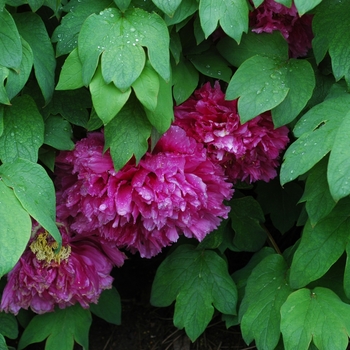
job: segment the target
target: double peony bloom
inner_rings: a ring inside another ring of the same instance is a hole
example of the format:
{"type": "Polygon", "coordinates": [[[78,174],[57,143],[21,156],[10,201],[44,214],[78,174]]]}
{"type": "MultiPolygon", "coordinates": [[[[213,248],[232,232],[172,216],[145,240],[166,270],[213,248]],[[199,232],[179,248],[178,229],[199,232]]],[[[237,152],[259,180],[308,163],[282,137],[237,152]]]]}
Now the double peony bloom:
{"type": "Polygon", "coordinates": [[[112,285],[111,271],[113,266],[121,266],[127,256],[121,251],[139,252],[142,257],[150,258],[161,252],[162,248],[168,246],[177,241],[180,235],[201,240],[220,225],[222,219],[227,218],[230,208],[225,204],[233,195],[233,184],[239,181],[253,182],[259,180],[268,181],[275,176],[280,153],[288,142],[288,129],[284,127],[274,129],[270,114],[266,113],[242,125],[237,112],[237,101],[227,101],[217,81],[213,87],[208,83],[195,92],[189,100],[175,108],[175,121],[168,131],[162,136],[153,150],[149,150],[137,164],[133,158],[120,170],[116,171],[109,151],[104,152],[104,136],[102,132],[94,132],[77,142],[74,150],[60,153],[56,159],[57,219],[64,243],[59,253],[55,254],[56,242],[39,226],[34,224],[32,237],[26,250],[14,268],[8,275],[8,282],[2,295],[1,310],[17,314],[20,308],[31,309],[37,313],[53,311],[55,306],[62,308],[78,303],[84,308],[97,301],[101,292],[112,285]]]}

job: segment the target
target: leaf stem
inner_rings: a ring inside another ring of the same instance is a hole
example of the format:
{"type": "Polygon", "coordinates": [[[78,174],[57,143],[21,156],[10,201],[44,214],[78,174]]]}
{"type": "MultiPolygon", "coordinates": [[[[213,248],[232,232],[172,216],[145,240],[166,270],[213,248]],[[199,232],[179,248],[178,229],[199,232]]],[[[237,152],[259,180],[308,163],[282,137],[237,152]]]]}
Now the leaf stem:
{"type": "Polygon", "coordinates": [[[275,249],[276,253],[279,253],[277,254],[282,255],[282,253],[274,239],[268,229],[263,225],[262,226],[264,229],[267,235],[267,238],[270,245],[275,249]]]}

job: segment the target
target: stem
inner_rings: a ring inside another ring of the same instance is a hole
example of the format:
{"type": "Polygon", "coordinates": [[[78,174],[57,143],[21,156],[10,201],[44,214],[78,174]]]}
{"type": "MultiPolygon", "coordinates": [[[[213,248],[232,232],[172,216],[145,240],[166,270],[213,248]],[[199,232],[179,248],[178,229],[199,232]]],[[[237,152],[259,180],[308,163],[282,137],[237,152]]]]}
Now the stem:
{"type": "Polygon", "coordinates": [[[267,234],[267,237],[268,241],[273,248],[275,249],[276,253],[279,253],[277,254],[282,255],[282,253],[275,241],[268,229],[263,225],[262,226],[267,234]]]}

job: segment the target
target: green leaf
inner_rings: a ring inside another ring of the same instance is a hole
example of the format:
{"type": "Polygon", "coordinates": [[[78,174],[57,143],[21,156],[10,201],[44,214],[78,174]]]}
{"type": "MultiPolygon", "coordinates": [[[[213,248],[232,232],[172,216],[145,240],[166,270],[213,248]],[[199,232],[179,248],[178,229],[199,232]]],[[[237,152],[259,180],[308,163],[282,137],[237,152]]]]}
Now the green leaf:
{"type": "Polygon", "coordinates": [[[199,72],[207,76],[225,81],[225,82],[229,82],[232,75],[232,71],[228,66],[228,62],[220,55],[215,51],[209,50],[203,53],[194,55],[187,55],[188,58],[199,72]]]}
{"type": "Polygon", "coordinates": [[[273,254],[266,257],[256,266],[249,277],[245,291],[245,295],[241,305],[240,314],[241,316],[241,310],[244,310],[241,320],[241,328],[243,337],[247,344],[254,340],[258,349],[274,349],[278,343],[280,336],[280,309],[283,304],[292,290],[286,280],[286,274],[288,267],[284,259],[281,255],[273,254]]]}
{"type": "Polygon", "coordinates": [[[182,1],[183,0],[174,0],[170,1],[166,0],[152,0],[154,4],[166,14],[170,17],[172,17],[182,1]]]}
{"type": "Polygon", "coordinates": [[[59,150],[73,150],[75,145],[72,139],[73,135],[72,130],[70,123],[66,120],[59,116],[50,115],[45,121],[45,128],[44,143],[59,150]]]}
{"type": "Polygon", "coordinates": [[[350,84],[350,71],[349,66],[347,63],[350,58],[350,48],[348,44],[350,38],[350,34],[347,29],[348,25],[348,14],[350,10],[350,3],[347,1],[327,0],[323,0],[317,8],[313,21],[313,31],[315,35],[313,42],[313,50],[317,63],[321,63],[328,49],[331,59],[333,73],[337,81],[344,77],[348,85],[350,84]]]}
{"type": "Polygon", "coordinates": [[[16,339],[18,336],[18,326],[16,318],[13,314],[10,314],[2,312],[0,314],[0,334],[1,334],[11,339],[16,339]]]}
{"type": "Polygon", "coordinates": [[[245,251],[257,251],[262,247],[266,240],[266,233],[260,224],[265,221],[264,215],[258,202],[253,199],[253,197],[247,196],[237,199],[233,199],[230,203],[231,209],[229,216],[231,219],[231,225],[235,232],[235,235],[233,241],[234,245],[240,250],[245,251]]]}
{"type": "Polygon", "coordinates": [[[8,77],[10,73],[10,71],[8,68],[0,66],[0,103],[3,104],[10,105],[10,101],[5,88],[4,83],[5,81],[8,77]]]}
{"type": "Polygon", "coordinates": [[[93,105],[98,116],[103,122],[104,125],[108,124],[120,111],[125,104],[129,97],[131,92],[131,88],[128,88],[124,93],[112,83],[106,84],[102,76],[101,70],[99,66],[89,86],[93,105]]]}
{"type": "Polygon", "coordinates": [[[131,97],[116,117],[111,120],[105,127],[104,131],[105,139],[105,149],[110,148],[111,154],[114,164],[115,169],[118,170],[122,168],[134,155],[137,163],[148,149],[148,143],[147,141],[151,133],[151,125],[148,121],[143,109],[135,98],[131,97]]]}
{"type": "MultiPolygon", "coordinates": [[[[346,297],[350,299],[350,265],[349,261],[350,253],[350,245],[348,244],[347,243],[346,250],[346,255],[347,255],[345,268],[343,276],[343,290],[345,293],[346,297]]],[[[340,277],[339,280],[341,280],[340,277]]]]}
{"type": "Polygon", "coordinates": [[[77,89],[84,86],[82,78],[82,65],[76,47],[68,56],[65,61],[62,67],[60,74],[58,83],[55,90],[70,90],[77,89]]]}
{"type": "Polygon", "coordinates": [[[14,98],[10,107],[6,107],[4,111],[4,131],[0,138],[0,157],[3,162],[11,162],[18,158],[22,158],[27,159],[33,162],[36,162],[38,158],[38,149],[43,144],[44,136],[44,123],[41,115],[35,103],[31,97],[27,95],[25,95],[14,98]]]}
{"type": "Polygon", "coordinates": [[[30,217],[16,198],[12,190],[5,185],[3,181],[0,181],[0,219],[1,223],[0,234],[0,254],[1,258],[0,265],[0,278],[11,270],[17,262],[24,251],[29,240],[31,232],[31,226],[32,226],[30,217]]]}
{"type": "Polygon", "coordinates": [[[227,265],[224,259],[215,252],[210,250],[197,251],[194,246],[188,245],[181,245],[170,255],[166,258],[158,268],[152,288],[151,297],[151,303],[155,306],[168,306],[176,299],[175,307],[174,320],[175,326],[181,329],[184,328],[189,338],[193,341],[205,330],[213,315],[214,311],[214,307],[222,313],[234,315],[236,312],[237,292],[236,287],[227,270],[227,265]]]}
{"type": "Polygon", "coordinates": [[[0,336],[0,350],[9,350],[7,346],[6,341],[3,335],[1,333],[0,336]]]}
{"type": "Polygon", "coordinates": [[[164,20],[168,26],[179,23],[190,17],[192,15],[198,10],[198,2],[195,0],[182,0],[172,17],[165,16],[164,20]]]}
{"type": "Polygon", "coordinates": [[[122,12],[124,12],[129,6],[131,2],[131,0],[114,0],[115,3],[122,12]]]}
{"type": "Polygon", "coordinates": [[[6,89],[7,95],[10,100],[18,94],[24,86],[27,81],[32,69],[33,63],[33,54],[32,50],[27,42],[21,37],[22,47],[22,60],[19,67],[18,72],[16,71],[10,70],[7,78],[6,89]]]}
{"type": "Polygon", "coordinates": [[[328,157],[325,157],[310,170],[306,181],[304,194],[300,200],[300,202],[306,202],[306,210],[308,214],[310,221],[311,225],[314,226],[323,218],[327,216],[332,210],[336,204],[330,193],[328,184],[327,179],[327,169],[328,157]]]}
{"type": "Polygon", "coordinates": [[[59,26],[54,31],[52,37],[52,42],[57,42],[56,49],[57,56],[68,54],[76,48],[78,44],[78,37],[81,27],[84,22],[91,14],[100,12],[112,4],[112,0],[83,0],[85,1],[77,0],[71,0],[63,8],[64,11],[69,12],[63,16],[59,26]]]}
{"type": "Polygon", "coordinates": [[[344,198],[339,202],[328,216],[321,220],[313,227],[309,221],[305,225],[300,244],[295,253],[291,267],[290,278],[290,283],[293,288],[305,287],[308,283],[317,279],[324,275],[329,269],[340,257],[344,253],[349,237],[349,212],[350,198],[344,198]]]}
{"type": "Polygon", "coordinates": [[[56,151],[52,148],[41,147],[39,151],[39,159],[42,163],[44,165],[52,172],[54,172],[56,155],[56,151]]]}
{"type": "Polygon", "coordinates": [[[245,61],[238,69],[233,76],[228,86],[226,93],[226,99],[231,100],[240,97],[238,101],[238,110],[242,124],[262,113],[275,107],[285,99],[289,91],[289,87],[286,86],[285,77],[287,73],[287,68],[282,60],[256,55],[245,61]]]}
{"type": "Polygon", "coordinates": [[[295,5],[298,11],[299,16],[305,15],[304,14],[307,12],[311,10],[317,6],[318,4],[322,2],[322,0],[310,0],[306,1],[302,0],[294,0],[295,5]]]}
{"type": "Polygon", "coordinates": [[[56,61],[53,48],[44,23],[41,18],[35,13],[26,12],[24,13],[16,13],[14,16],[15,21],[19,31],[24,40],[28,43],[33,53],[33,58],[35,75],[43,95],[46,103],[48,103],[52,96],[54,90],[56,61]]]}
{"type": "Polygon", "coordinates": [[[61,243],[61,236],[56,225],[56,203],[55,190],[52,181],[42,166],[36,163],[33,163],[27,160],[17,159],[16,162],[4,164],[0,166],[0,172],[2,180],[7,186],[13,189],[15,195],[26,211],[42,226],[50,233],[59,244],[61,243]]]}
{"type": "Polygon", "coordinates": [[[152,66],[161,77],[166,80],[170,80],[169,47],[169,33],[165,23],[156,13],[148,13],[142,9],[136,8],[129,9],[124,13],[112,8],[108,8],[97,15],[93,14],[84,22],[79,35],[79,56],[82,63],[83,80],[85,85],[89,84],[97,67],[98,61],[101,54],[102,75],[107,84],[113,81],[116,86],[122,90],[127,89],[138,77],[142,72],[145,62],[145,53],[143,46],[147,47],[148,51],[148,56],[152,66]]]}
{"type": "Polygon", "coordinates": [[[101,128],[103,126],[103,122],[102,121],[98,116],[95,110],[93,108],[91,112],[90,118],[87,124],[87,130],[90,131],[96,130],[101,128]]]}
{"type": "Polygon", "coordinates": [[[45,0],[28,0],[28,3],[33,12],[36,12],[39,8],[43,6],[45,2],[45,0]]]}
{"type": "Polygon", "coordinates": [[[285,233],[294,226],[300,214],[301,207],[297,205],[302,195],[303,191],[301,187],[296,183],[291,183],[282,187],[277,179],[268,183],[262,182],[258,183],[256,191],[258,196],[257,198],[265,214],[269,214],[273,224],[281,233],[285,233]]]}
{"type": "Polygon", "coordinates": [[[35,316],[25,329],[18,346],[19,350],[23,349],[30,344],[40,342],[47,338],[45,348],[52,350],[73,349],[74,341],[83,346],[84,349],[88,349],[89,341],[89,330],[92,320],[90,311],[83,308],[77,303],[76,305],[62,309],[57,308],[54,312],[35,316]]]}
{"type": "Polygon", "coordinates": [[[202,27],[206,38],[216,30],[219,21],[223,31],[239,43],[241,39],[242,33],[248,31],[248,6],[246,0],[200,0],[199,9],[199,15],[202,27]]]}
{"type": "Polygon", "coordinates": [[[281,309],[281,331],[283,335],[283,341],[286,350],[294,349],[307,350],[312,340],[318,349],[332,350],[335,349],[346,349],[349,341],[348,337],[350,333],[350,305],[343,303],[337,295],[327,288],[318,287],[312,290],[304,289],[296,291],[289,296],[281,309]]]}
{"type": "Polygon", "coordinates": [[[22,48],[21,39],[17,29],[16,25],[12,16],[5,8],[0,11],[0,24],[1,22],[0,31],[0,65],[8,68],[19,69],[20,64],[22,60],[22,48]]]}
{"type": "Polygon", "coordinates": [[[173,94],[177,105],[181,104],[189,98],[194,91],[198,85],[199,75],[197,69],[195,69],[191,62],[187,60],[182,57],[177,65],[173,65],[172,68],[173,74],[172,78],[173,84],[173,94]]]}
{"type": "Polygon", "coordinates": [[[276,2],[281,4],[289,8],[292,6],[292,0],[276,0],[276,2]]]}
{"type": "Polygon", "coordinates": [[[335,135],[334,142],[332,146],[332,150],[329,159],[327,174],[328,181],[331,194],[335,201],[337,201],[342,198],[350,194],[350,164],[348,142],[348,137],[350,130],[350,113],[348,112],[340,123],[337,131],[335,135]]]}
{"type": "Polygon", "coordinates": [[[295,60],[291,59],[288,66],[289,68],[285,76],[285,83],[290,89],[285,99],[277,106],[272,111],[272,116],[275,127],[279,127],[287,124],[293,121],[303,109],[312,96],[315,85],[315,77],[313,69],[310,63],[305,60],[295,60]]]}
{"type": "Polygon", "coordinates": [[[112,289],[104,290],[100,296],[97,304],[90,304],[90,309],[92,313],[103,319],[107,322],[117,325],[121,325],[121,311],[122,311],[120,295],[114,286],[112,289]]]}
{"type": "Polygon", "coordinates": [[[146,114],[149,121],[156,129],[162,135],[170,126],[174,119],[173,104],[172,89],[172,85],[170,82],[166,82],[161,78],[159,76],[159,92],[157,98],[157,105],[154,111],[149,110],[145,109],[146,114]]]}
{"type": "Polygon", "coordinates": [[[282,165],[280,177],[282,185],[296,178],[309,170],[331,150],[340,124],[347,113],[350,103],[350,95],[346,94],[335,98],[328,99],[312,108],[306,113],[302,117],[295,126],[293,131],[296,137],[299,137],[287,150],[284,156],[284,161],[282,165]]]}
{"type": "Polygon", "coordinates": [[[272,112],[275,125],[280,126],[293,120],[300,112],[312,95],[312,92],[315,85],[315,80],[313,70],[311,66],[307,61],[301,60],[291,59],[287,61],[281,58],[255,55],[242,63],[232,78],[227,89],[226,98],[230,100],[240,97],[238,103],[238,111],[240,115],[242,123],[247,121],[268,110],[275,108],[272,112]],[[303,86],[302,91],[300,86],[303,86]]]}
{"type": "Polygon", "coordinates": [[[234,66],[238,67],[246,60],[256,55],[272,57],[288,57],[288,45],[279,31],[275,31],[271,33],[260,33],[258,34],[251,31],[242,36],[242,40],[239,44],[231,38],[227,36],[220,40],[217,47],[221,55],[234,66]]]}
{"type": "Polygon", "coordinates": [[[141,74],[135,81],[132,85],[137,98],[148,110],[153,111],[156,109],[158,102],[158,95],[160,92],[160,83],[158,75],[155,71],[150,64],[146,64],[141,74]]]}
{"type": "Polygon", "coordinates": [[[59,114],[71,123],[75,125],[81,126],[84,128],[86,127],[89,117],[89,113],[88,109],[92,107],[91,98],[89,93],[86,88],[81,88],[83,89],[68,91],[56,91],[51,101],[44,110],[45,115],[55,114],[54,115],[59,114]]]}

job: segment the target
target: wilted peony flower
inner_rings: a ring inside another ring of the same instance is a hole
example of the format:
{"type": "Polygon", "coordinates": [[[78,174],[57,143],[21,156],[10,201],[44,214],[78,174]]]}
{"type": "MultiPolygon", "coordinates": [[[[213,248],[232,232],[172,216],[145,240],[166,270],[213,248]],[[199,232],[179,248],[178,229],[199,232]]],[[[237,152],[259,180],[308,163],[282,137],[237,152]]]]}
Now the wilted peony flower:
{"type": "Polygon", "coordinates": [[[272,0],[264,0],[264,2],[253,11],[250,14],[250,25],[253,29],[252,30],[257,33],[265,32],[270,33],[275,30],[279,30],[288,43],[291,56],[296,57],[305,56],[310,48],[313,37],[312,28],[312,15],[307,14],[300,17],[294,4],[289,8],[272,0]]]}
{"type": "Polygon", "coordinates": [[[161,138],[152,152],[148,152],[137,165],[133,159],[119,171],[115,171],[109,151],[103,154],[104,138],[103,133],[92,133],[77,143],[74,151],[61,153],[57,159],[57,212],[60,217],[70,220],[72,228],[81,234],[97,231],[103,240],[115,243],[118,247],[126,247],[132,252],[139,251],[141,256],[149,258],[159,253],[162,248],[176,241],[180,234],[202,240],[208,233],[217,228],[222,218],[226,218],[230,209],[222,203],[226,199],[230,199],[233,193],[232,185],[226,182],[223,170],[209,159],[203,145],[190,138],[180,127],[172,126],[161,138]]]}
{"type": "Polygon", "coordinates": [[[111,288],[113,279],[110,275],[113,265],[103,252],[97,239],[69,235],[66,226],[60,224],[59,229],[62,235],[63,245],[58,253],[53,252],[59,246],[44,229],[36,227],[37,230],[30,241],[27,248],[16,265],[8,274],[8,281],[3,292],[0,310],[17,314],[21,308],[26,309],[30,308],[38,314],[54,311],[55,306],[64,308],[79,302],[83,308],[88,308],[90,303],[96,303],[102,291],[111,288]]]}
{"type": "Polygon", "coordinates": [[[221,90],[219,82],[215,82],[213,89],[208,82],[198,90],[186,101],[175,108],[175,124],[183,128],[188,135],[205,144],[209,154],[213,160],[223,166],[229,179],[234,182],[238,180],[252,182],[259,180],[269,181],[277,175],[275,168],[279,165],[279,154],[286,146],[289,140],[287,127],[274,128],[270,113],[264,113],[242,125],[237,110],[237,100],[225,101],[225,95],[221,90]]]}

